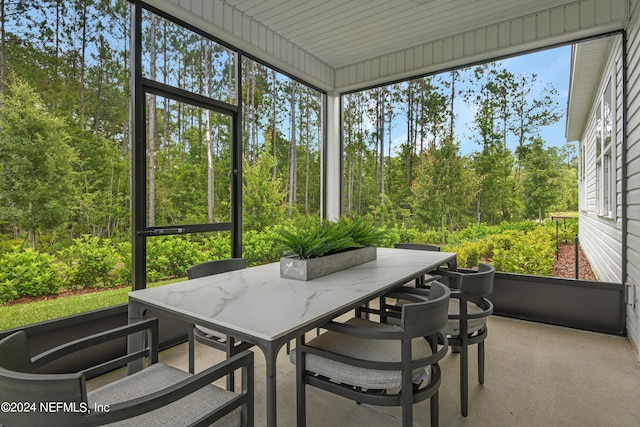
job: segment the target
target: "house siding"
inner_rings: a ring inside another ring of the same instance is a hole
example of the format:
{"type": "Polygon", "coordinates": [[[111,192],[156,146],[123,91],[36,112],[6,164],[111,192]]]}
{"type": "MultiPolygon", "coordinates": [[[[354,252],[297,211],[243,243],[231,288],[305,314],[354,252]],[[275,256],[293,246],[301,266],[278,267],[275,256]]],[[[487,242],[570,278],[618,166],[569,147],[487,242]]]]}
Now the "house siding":
{"type": "Polygon", "coordinates": [[[580,214],[580,221],[579,238],[586,256],[599,280],[609,282],[622,283],[621,271],[622,259],[621,253],[622,227],[621,217],[622,201],[621,193],[622,129],[622,41],[620,37],[613,37],[608,47],[609,52],[593,102],[592,107],[586,127],[581,139],[586,150],[586,182],[586,186],[581,190],[586,191],[586,205],[582,207],[580,214]],[[598,214],[597,207],[596,162],[596,116],[599,105],[600,97],[611,76],[613,77],[612,88],[615,92],[614,141],[613,165],[616,171],[615,178],[615,194],[611,195],[615,200],[611,217],[598,214]]]}
{"type": "Polygon", "coordinates": [[[640,1],[634,0],[630,2],[630,19],[627,29],[627,118],[626,123],[627,145],[626,161],[627,167],[627,274],[625,280],[632,288],[628,295],[627,314],[627,324],[628,334],[640,355],[640,303],[638,299],[640,279],[640,1]]]}

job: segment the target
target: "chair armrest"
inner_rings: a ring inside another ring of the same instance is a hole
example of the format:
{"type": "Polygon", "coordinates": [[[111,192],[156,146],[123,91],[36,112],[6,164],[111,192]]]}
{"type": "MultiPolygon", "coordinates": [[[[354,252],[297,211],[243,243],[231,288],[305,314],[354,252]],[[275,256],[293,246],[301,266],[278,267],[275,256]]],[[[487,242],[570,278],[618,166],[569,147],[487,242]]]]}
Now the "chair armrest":
{"type": "Polygon", "coordinates": [[[252,404],[254,389],[254,373],[253,352],[246,350],[203,371],[162,390],[125,402],[110,405],[108,412],[94,412],[86,416],[92,425],[100,425],[130,418],[153,411],[185,397],[240,368],[243,369],[243,392],[227,402],[210,415],[207,419],[222,416],[244,403],[252,404]]]}
{"type": "Polygon", "coordinates": [[[83,372],[89,377],[101,374],[117,367],[123,366],[130,361],[145,357],[149,357],[152,364],[157,363],[158,357],[158,318],[151,318],[136,323],[130,324],[75,340],[53,348],[37,355],[33,357],[31,361],[34,369],[42,367],[62,357],[90,347],[120,338],[126,337],[131,334],[141,332],[147,330],[150,334],[150,342],[144,349],[112,360],[88,369],[83,372]]]}

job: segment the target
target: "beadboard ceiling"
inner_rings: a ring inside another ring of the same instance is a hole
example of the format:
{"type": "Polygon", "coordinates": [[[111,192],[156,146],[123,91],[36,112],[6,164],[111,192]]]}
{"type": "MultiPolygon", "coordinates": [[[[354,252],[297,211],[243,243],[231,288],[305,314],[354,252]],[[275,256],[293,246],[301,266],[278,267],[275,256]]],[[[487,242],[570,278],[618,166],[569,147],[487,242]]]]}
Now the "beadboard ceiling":
{"type": "Polygon", "coordinates": [[[468,30],[510,20],[517,17],[545,10],[569,1],[547,0],[434,0],[430,1],[408,0],[327,0],[305,1],[275,0],[226,0],[230,5],[291,41],[333,68],[339,68],[351,64],[464,32],[468,30]]]}
{"type": "Polygon", "coordinates": [[[514,53],[625,27],[629,4],[624,0],[281,0],[145,0],[150,4],[210,33],[267,62],[324,90],[348,90],[467,63],[514,53]]]}

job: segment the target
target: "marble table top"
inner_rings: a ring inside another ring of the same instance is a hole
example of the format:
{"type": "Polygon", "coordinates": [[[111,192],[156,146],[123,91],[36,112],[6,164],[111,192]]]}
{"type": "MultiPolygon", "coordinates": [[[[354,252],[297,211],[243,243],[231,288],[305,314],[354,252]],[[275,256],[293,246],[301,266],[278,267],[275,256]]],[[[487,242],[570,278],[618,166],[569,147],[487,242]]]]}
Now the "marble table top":
{"type": "Polygon", "coordinates": [[[131,292],[129,296],[130,302],[136,302],[170,313],[180,314],[196,323],[243,338],[248,337],[270,343],[285,336],[317,326],[318,322],[328,320],[381,295],[443,264],[455,260],[455,253],[400,249],[378,248],[377,259],[348,269],[309,281],[301,281],[279,277],[279,262],[131,292]]]}

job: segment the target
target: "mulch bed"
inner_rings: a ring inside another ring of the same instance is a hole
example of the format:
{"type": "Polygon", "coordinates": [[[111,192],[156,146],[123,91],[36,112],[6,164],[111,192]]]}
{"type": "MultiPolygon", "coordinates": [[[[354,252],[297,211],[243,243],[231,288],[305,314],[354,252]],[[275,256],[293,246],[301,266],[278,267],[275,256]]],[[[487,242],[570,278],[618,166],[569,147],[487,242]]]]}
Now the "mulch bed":
{"type": "MultiPolygon", "coordinates": [[[[554,262],[553,275],[557,277],[568,278],[575,278],[575,245],[572,243],[559,244],[558,257],[554,262]]],[[[579,248],[579,279],[584,280],[590,280],[595,281],[597,279],[590,265],[581,248],[579,248]]]]}

